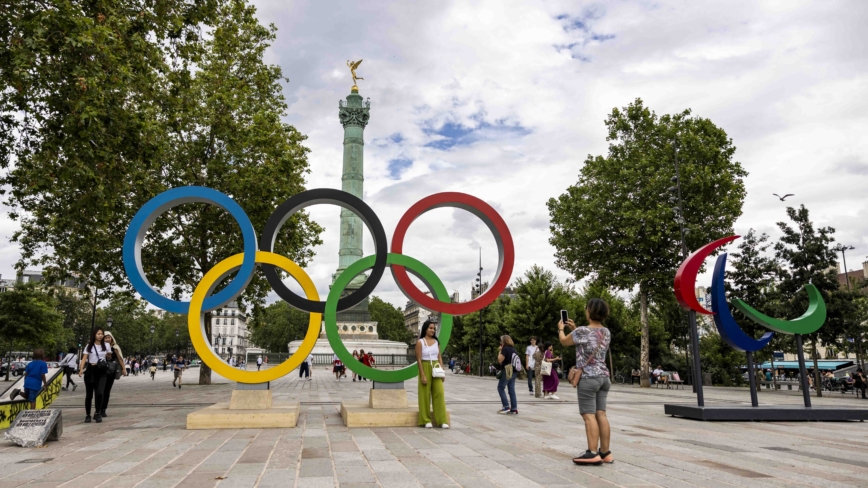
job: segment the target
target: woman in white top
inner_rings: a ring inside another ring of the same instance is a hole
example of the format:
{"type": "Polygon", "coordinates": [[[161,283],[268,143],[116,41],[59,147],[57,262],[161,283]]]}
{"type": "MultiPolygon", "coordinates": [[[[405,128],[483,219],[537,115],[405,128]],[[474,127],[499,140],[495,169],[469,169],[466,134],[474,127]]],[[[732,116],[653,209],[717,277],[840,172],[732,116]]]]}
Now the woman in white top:
{"type": "Polygon", "coordinates": [[[73,381],[72,377],[75,372],[78,361],[78,351],[76,347],[71,347],[66,355],[61,362],[61,366],[63,367],[66,380],[66,386],[61,389],[68,392],[69,385],[72,384],[72,392],[77,388],[77,384],[73,381]]]}
{"type": "Polygon", "coordinates": [[[86,397],[85,402],[86,416],[85,423],[91,422],[91,414],[92,401],[96,402],[96,411],[93,420],[98,423],[102,421],[100,410],[102,406],[104,389],[106,380],[105,373],[105,362],[108,354],[112,350],[104,343],[104,332],[100,327],[93,331],[89,342],[83,352],[79,372],[80,377],[84,371],[84,380],[86,388],[86,397]]]}
{"type": "MultiPolygon", "coordinates": [[[[106,345],[112,352],[109,362],[118,362],[118,369],[123,376],[127,375],[123,360],[122,350],[111,332],[104,332],[104,340],[106,345]]],[[[103,401],[100,408],[97,409],[102,419],[107,417],[106,410],[108,406],[112,389],[115,379],[115,375],[106,375],[105,387],[103,393],[103,401]]]]}
{"type": "Polygon", "coordinates": [[[446,409],[444,387],[443,385],[445,378],[433,378],[433,371],[435,364],[442,370],[442,357],[440,353],[439,341],[436,336],[436,323],[430,320],[426,320],[421,327],[420,339],[416,342],[415,351],[419,371],[418,380],[418,402],[419,406],[418,425],[423,425],[427,428],[433,428],[430,410],[433,401],[433,422],[448,430],[448,414],[446,409]]]}

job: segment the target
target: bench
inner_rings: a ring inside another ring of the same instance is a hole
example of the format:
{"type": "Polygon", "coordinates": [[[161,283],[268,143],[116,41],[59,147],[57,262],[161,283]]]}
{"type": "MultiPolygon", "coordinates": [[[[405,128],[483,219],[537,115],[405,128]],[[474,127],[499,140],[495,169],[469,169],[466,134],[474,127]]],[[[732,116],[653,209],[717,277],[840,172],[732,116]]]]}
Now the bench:
{"type": "Polygon", "coordinates": [[[788,390],[792,390],[795,385],[798,391],[802,390],[801,389],[801,385],[799,382],[787,381],[779,381],[775,382],[767,380],[763,380],[758,382],[759,386],[766,386],[766,389],[770,389],[773,387],[778,390],[780,390],[782,386],[786,385],[788,390]]]}
{"type": "Polygon", "coordinates": [[[671,385],[675,385],[675,389],[678,389],[678,387],[681,387],[682,390],[683,388],[684,381],[682,380],[669,380],[668,384],[669,383],[671,385]]]}

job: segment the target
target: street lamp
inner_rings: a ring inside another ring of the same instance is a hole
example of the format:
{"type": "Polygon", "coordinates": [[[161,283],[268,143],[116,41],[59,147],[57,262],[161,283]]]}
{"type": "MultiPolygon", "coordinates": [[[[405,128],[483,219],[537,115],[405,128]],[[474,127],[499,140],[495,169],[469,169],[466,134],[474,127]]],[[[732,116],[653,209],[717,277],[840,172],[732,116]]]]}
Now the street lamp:
{"type": "Polygon", "coordinates": [[[845,273],[845,279],[847,286],[849,292],[851,288],[849,276],[846,263],[846,257],[845,255],[846,251],[855,249],[855,247],[851,246],[844,245],[840,243],[833,248],[836,252],[840,252],[842,254],[843,264],[845,273]]]}
{"type": "Polygon", "coordinates": [[[155,356],[156,358],[156,354],[154,348],[154,339],[155,325],[153,324],[150,325],[152,352],[155,356]]]}
{"type": "MultiPolygon", "coordinates": [[[[484,376],[484,358],[483,337],[484,333],[483,324],[483,314],[485,307],[480,309],[479,320],[479,337],[480,371],[480,377],[484,376]]],[[[481,248],[480,246],[479,255],[479,268],[476,281],[477,294],[477,298],[482,295],[483,291],[481,273],[483,269],[481,262],[481,248]]]]}
{"type": "MultiPolygon", "coordinates": [[[[677,146],[674,149],[674,160],[675,174],[670,181],[676,185],[668,189],[671,194],[669,201],[678,204],[672,209],[675,215],[675,221],[679,224],[680,230],[682,257],[686,260],[688,256],[688,252],[685,240],[685,238],[689,230],[685,228],[686,221],[683,215],[683,204],[677,146]]],[[[704,395],[703,395],[698,333],[696,321],[696,312],[692,309],[688,311],[688,325],[693,357],[693,385],[697,398],[698,406],[704,406],[704,395]]],[[[642,365],[643,369],[646,365],[642,365]]]]}
{"type": "Polygon", "coordinates": [[[110,330],[113,324],[113,320],[111,316],[109,316],[106,321],[107,328],[110,330]]]}

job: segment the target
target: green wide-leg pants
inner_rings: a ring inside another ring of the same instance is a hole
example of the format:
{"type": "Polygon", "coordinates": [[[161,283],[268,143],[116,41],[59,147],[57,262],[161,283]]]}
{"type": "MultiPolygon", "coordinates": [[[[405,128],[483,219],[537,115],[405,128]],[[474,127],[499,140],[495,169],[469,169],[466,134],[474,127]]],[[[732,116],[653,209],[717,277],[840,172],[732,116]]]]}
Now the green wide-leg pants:
{"type": "Polygon", "coordinates": [[[422,361],[422,368],[428,381],[428,385],[422,385],[421,378],[417,378],[418,388],[418,402],[419,408],[418,425],[423,426],[432,421],[430,408],[433,400],[433,424],[438,425],[442,425],[448,422],[447,410],[445,402],[444,383],[443,379],[439,378],[432,378],[432,371],[433,367],[431,361],[422,361]]]}

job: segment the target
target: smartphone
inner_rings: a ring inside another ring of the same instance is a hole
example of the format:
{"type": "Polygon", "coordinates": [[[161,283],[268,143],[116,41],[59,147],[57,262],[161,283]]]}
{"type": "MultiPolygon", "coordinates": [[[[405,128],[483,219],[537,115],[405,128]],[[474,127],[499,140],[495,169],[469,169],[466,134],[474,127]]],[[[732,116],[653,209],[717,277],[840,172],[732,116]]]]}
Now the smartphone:
{"type": "Polygon", "coordinates": [[[568,314],[567,310],[562,310],[560,311],[561,317],[561,321],[565,324],[566,324],[569,318],[568,319],[568,314]]]}

